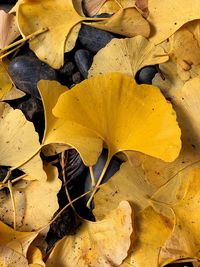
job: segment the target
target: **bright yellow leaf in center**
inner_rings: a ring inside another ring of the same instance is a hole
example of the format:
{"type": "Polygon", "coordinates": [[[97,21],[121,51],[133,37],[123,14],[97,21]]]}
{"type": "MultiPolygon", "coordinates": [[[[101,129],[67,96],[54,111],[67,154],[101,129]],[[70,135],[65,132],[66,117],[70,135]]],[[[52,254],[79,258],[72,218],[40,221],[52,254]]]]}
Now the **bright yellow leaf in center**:
{"type": "Polygon", "coordinates": [[[71,90],[64,93],[60,96],[53,112],[56,117],[79,124],[87,129],[93,130],[105,143],[109,151],[108,159],[118,152],[128,150],[132,150],[139,151],[166,161],[172,161],[178,156],[181,146],[180,135],[181,133],[176,120],[176,115],[170,103],[168,103],[158,88],[150,85],[137,85],[133,78],[119,73],[111,73],[106,75],[101,75],[91,79],[86,80],[76,86],[71,90]]]}

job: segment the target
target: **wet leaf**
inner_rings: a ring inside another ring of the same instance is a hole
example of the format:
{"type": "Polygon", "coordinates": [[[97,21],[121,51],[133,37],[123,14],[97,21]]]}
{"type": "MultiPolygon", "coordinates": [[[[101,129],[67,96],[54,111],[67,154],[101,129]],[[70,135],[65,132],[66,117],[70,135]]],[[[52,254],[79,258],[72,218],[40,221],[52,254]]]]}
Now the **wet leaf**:
{"type": "Polygon", "coordinates": [[[96,222],[85,221],[75,235],[71,236],[67,236],[58,242],[52,251],[46,263],[46,267],[61,266],[66,267],[68,266],[73,267],[78,266],[82,267],[89,266],[94,266],[98,267],[105,266],[118,266],[127,255],[127,252],[130,246],[130,236],[133,230],[132,225],[132,213],[130,205],[127,201],[122,201],[116,209],[111,212],[104,220],[96,222]]]}
{"type": "MultiPolygon", "coordinates": [[[[178,155],[181,147],[180,138],[180,130],[177,125],[175,113],[169,103],[167,102],[158,89],[150,85],[137,85],[131,77],[117,73],[110,73],[112,74],[102,75],[84,81],[76,86],[71,90],[61,95],[52,113],[61,119],[66,121],[66,126],[69,121],[91,130],[106,143],[109,151],[109,159],[118,152],[126,150],[136,150],[167,161],[173,161],[178,155]],[[145,120],[145,126],[143,123],[145,120]]],[[[77,126],[76,134],[83,135],[84,131],[81,132],[77,126]]]]}
{"type": "Polygon", "coordinates": [[[89,77],[95,76],[99,74],[102,74],[110,72],[120,72],[131,76],[135,76],[138,70],[146,66],[158,64],[167,61],[169,57],[167,55],[161,47],[155,47],[153,43],[150,42],[145,38],[141,36],[136,36],[136,37],[124,39],[114,39],[104,48],[100,50],[94,58],[93,63],[89,71],[89,77]]]}

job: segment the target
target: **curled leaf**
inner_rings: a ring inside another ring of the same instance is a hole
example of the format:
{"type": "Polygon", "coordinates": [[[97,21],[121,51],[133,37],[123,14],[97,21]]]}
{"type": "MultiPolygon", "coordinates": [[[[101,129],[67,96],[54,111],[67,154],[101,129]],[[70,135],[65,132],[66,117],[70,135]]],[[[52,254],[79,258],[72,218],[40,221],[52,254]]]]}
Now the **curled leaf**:
{"type": "Polygon", "coordinates": [[[130,246],[130,236],[133,230],[132,225],[132,213],[130,205],[127,201],[122,201],[116,209],[111,212],[104,220],[96,222],[85,221],[75,236],[67,236],[58,242],[52,251],[46,263],[46,267],[55,267],[59,265],[64,267],[67,266],[73,267],[78,266],[82,267],[89,266],[104,267],[117,266],[122,263],[123,259],[127,256],[127,252],[130,246]]]}
{"type": "Polygon", "coordinates": [[[155,47],[153,43],[150,42],[145,38],[141,36],[136,36],[136,37],[124,39],[114,39],[104,48],[100,50],[94,58],[93,63],[89,71],[89,77],[95,76],[99,74],[102,74],[110,72],[120,72],[131,76],[135,76],[138,70],[146,66],[158,64],[167,61],[169,57],[167,55],[161,47],[155,47]]]}

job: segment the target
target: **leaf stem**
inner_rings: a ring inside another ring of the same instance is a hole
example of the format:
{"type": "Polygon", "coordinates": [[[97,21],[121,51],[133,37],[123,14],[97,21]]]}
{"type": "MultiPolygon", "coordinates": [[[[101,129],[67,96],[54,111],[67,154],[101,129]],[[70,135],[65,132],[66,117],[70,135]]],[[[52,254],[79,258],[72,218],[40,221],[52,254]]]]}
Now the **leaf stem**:
{"type": "Polygon", "coordinates": [[[92,188],[96,187],[95,186],[95,179],[93,169],[91,165],[89,168],[91,180],[92,188]]]}
{"type": "Polygon", "coordinates": [[[101,183],[103,179],[109,165],[110,161],[112,157],[112,155],[111,157],[109,153],[108,156],[108,157],[103,169],[101,174],[95,186],[89,199],[86,206],[89,208],[90,208],[91,203],[94,196],[99,187],[99,186],[101,183]]]}
{"type": "Polygon", "coordinates": [[[13,47],[18,45],[32,38],[33,38],[38,35],[47,31],[48,31],[48,28],[44,28],[42,29],[37,31],[17,41],[5,47],[1,50],[0,49],[0,53],[4,52],[10,49],[10,48],[14,48],[13,47]]]}
{"type": "Polygon", "coordinates": [[[24,42],[20,44],[16,47],[6,53],[1,55],[0,58],[0,60],[12,53],[14,52],[22,46],[24,45],[25,41],[24,42]]]}

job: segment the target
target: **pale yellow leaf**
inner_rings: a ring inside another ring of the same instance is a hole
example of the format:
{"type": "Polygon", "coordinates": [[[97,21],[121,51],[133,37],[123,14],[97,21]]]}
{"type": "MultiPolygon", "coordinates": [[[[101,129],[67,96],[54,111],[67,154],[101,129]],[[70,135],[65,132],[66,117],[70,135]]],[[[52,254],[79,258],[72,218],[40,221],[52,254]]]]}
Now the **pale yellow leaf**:
{"type": "Polygon", "coordinates": [[[29,267],[27,259],[21,254],[10,248],[5,246],[0,246],[0,266],[3,267],[29,267]]]}
{"type": "Polygon", "coordinates": [[[35,247],[36,246],[31,245],[29,248],[27,255],[27,258],[29,263],[29,267],[44,267],[46,266],[43,260],[43,256],[42,253],[39,248],[35,247]]]}
{"type": "Polygon", "coordinates": [[[145,38],[141,36],[136,36],[136,37],[124,39],[113,39],[107,46],[102,49],[96,54],[94,58],[93,63],[89,71],[89,77],[95,76],[99,74],[102,74],[110,72],[120,72],[131,76],[135,76],[138,70],[146,66],[158,64],[167,61],[169,57],[167,55],[164,51],[162,47],[158,47],[154,46],[154,44],[150,42],[145,38]]]}
{"type": "Polygon", "coordinates": [[[111,212],[104,220],[96,222],[85,221],[81,227],[77,232],[76,235],[71,236],[67,236],[58,242],[52,251],[46,263],[46,267],[55,267],[59,266],[68,267],[77,267],[75,266],[84,267],[90,266],[101,267],[119,266],[127,255],[128,250],[130,246],[130,237],[133,231],[132,222],[132,213],[130,205],[127,201],[122,201],[116,209],[111,212]]]}

